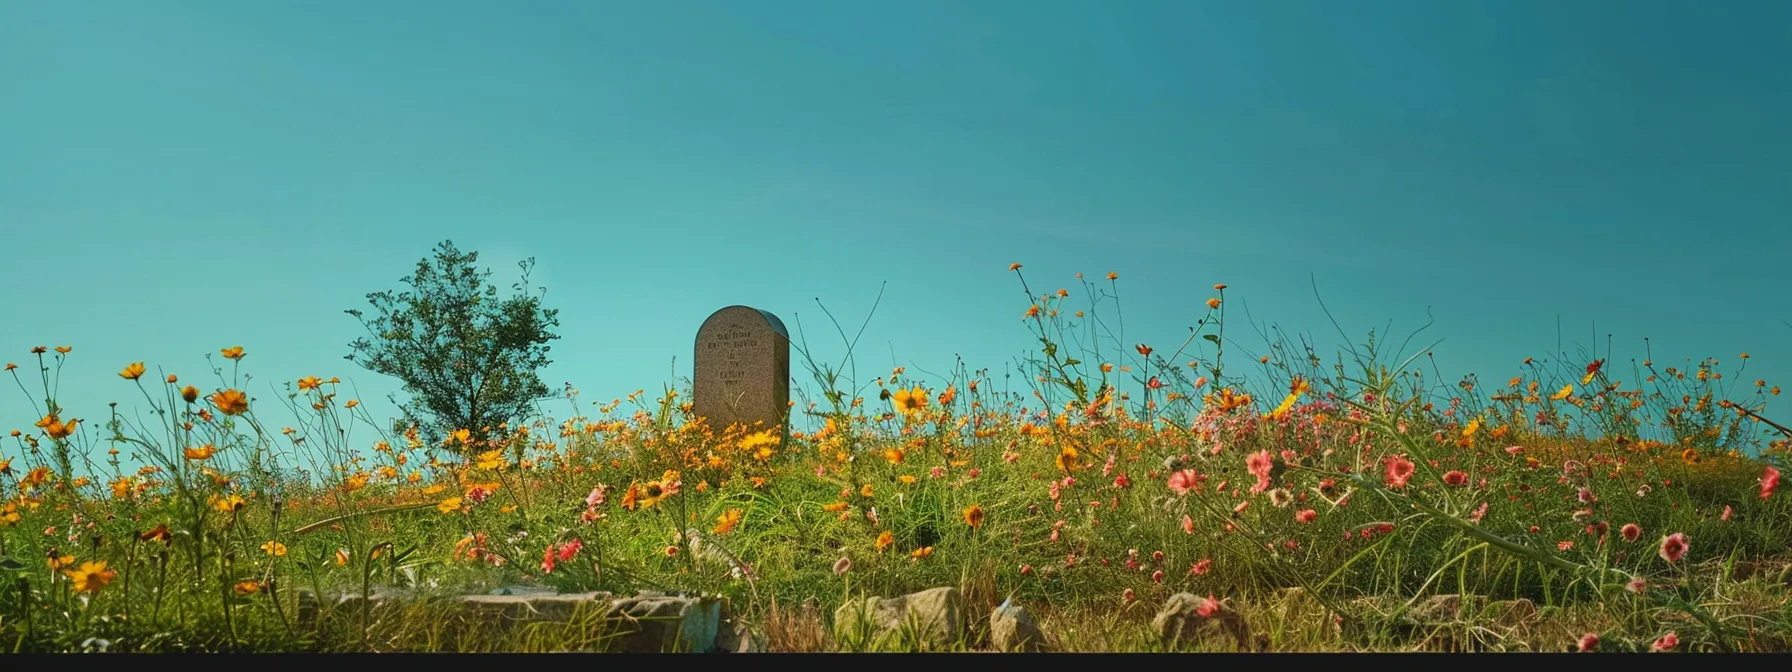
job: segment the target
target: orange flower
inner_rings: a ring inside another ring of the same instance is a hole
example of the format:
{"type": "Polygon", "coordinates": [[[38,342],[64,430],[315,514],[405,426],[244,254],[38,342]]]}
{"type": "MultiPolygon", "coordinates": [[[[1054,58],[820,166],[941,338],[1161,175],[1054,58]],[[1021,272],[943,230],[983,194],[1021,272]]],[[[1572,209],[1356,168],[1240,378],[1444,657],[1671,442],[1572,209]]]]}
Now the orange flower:
{"type": "Polygon", "coordinates": [[[166,383],[170,384],[174,384],[178,381],[178,377],[174,374],[170,374],[166,379],[166,383]]]}
{"type": "Polygon", "coordinates": [[[221,352],[224,357],[231,360],[239,360],[245,355],[243,346],[236,346],[222,349],[221,352]]]}
{"type": "Polygon", "coordinates": [[[146,371],[145,363],[137,362],[128,365],[118,374],[122,377],[128,380],[138,380],[146,371]]]}
{"type": "Polygon", "coordinates": [[[227,415],[240,415],[248,411],[248,400],[244,392],[232,389],[228,389],[213,394],[210,398],[211,403],[221,412],[227,415]]]}
{"type": "Polygon", "coordinates": [[[1012,263],[1009,268],[1009,271],[1017,271],[1022,268],[1022,264],[1018,263],[1012,263]]]}
{"type": "Polygon", "coordinates": [[[894,543],[893,533],[889,530],[883,530],[876,539],[874,543],[877,551],[881,552],[894,543]]]}
{"type": "Polygon", "coordinates": [[[1139,354],[1144,357],[1149,357],[1153,350],[1151,347],[1143,344],[1139,344],[1134,346],[1139,354]]]}
{"type": "Polygon", "coordinates": [[[934,548],[931,546],[927,546],[911,552],[911,557],[915,559],[921,559],[930,556],[933,552],[934,548]]]}
{"type": "Polygon", "coordinates": [[[58,353],[67,354],[71,352],[72,348],[69,346],[57,346],[55,349],[58,353]]]}
{"type": "Polygon", "coordinates": [[[1218,309],[1221,304],[1221,300],[1216,297],[1214,298],[1210,298],[1206,301],[1206,305],[1211,309],[1218,309]]]}
{"type": "Polygon", "coordinates": [[[1111,272],[1106,275],[1108,280],[1112,281],[1117,280],[1117,272],[1111,272]]]}
{"type": "Polygon", "coordinates": [[[1219,283],[1214,285],[1213,284],[1213,289],[1217,291],[1223,291],[1229,286],[1223,283],[1219,283]]]}
{"type": "Polygon", "coordinates": [[[963,511],[963,517],[968,525],[973,528],[979,528],[984,521],[985,513],[983,509],[978,505],[973,504],[963,511]]]}
{"type": "Polygon", "coordinates": [[[191,447],[184,449],[184,457],[189,460],[202,461],[208,459],[216,453],[216,448],[209,444],[195,448],[191,447]]]}
{"type": "Polygon", "coordinates": [[[320,379],[314,376],[310,376],[299,379],[298,384],[299,389],[301,392],[319,388],[321,383],[320,379]]]}
{"type": "Polygon", "coordinates": [[[190,404],[196,402],[199,396],[199,391],[196,387],[190,386],[186,386],[181,391],[181,396],[184,401],[190,404]]]}

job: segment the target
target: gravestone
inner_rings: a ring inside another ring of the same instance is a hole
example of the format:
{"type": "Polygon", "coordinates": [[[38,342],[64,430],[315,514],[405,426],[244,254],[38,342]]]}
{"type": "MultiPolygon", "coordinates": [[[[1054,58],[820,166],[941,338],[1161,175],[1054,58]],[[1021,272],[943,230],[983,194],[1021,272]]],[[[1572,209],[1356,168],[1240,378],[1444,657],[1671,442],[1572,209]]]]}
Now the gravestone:
{"type": "MultiPolygon", "coordinates": [[[[745,425],[749,431],[766,430],[785,425],[790,399],[790,342],[788,332],[780,319],[770,313],[746,306],[730,306],[713,313],[698,330],[693,363],[693,411],[719,435],[735,422],[745,425]]],[[[787,434],[787,427],[779,434],[787,434]]]]}

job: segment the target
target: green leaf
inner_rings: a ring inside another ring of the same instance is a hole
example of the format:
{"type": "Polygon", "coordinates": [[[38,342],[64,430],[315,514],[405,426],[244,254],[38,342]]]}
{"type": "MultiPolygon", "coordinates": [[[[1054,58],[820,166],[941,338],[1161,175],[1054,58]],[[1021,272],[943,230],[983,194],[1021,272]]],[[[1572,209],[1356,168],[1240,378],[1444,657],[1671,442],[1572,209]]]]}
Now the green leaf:
{"type": "Polygon", "coordinates": [[[1204,339],[1214,343],[1217,345],[1220,344],[1220,339],[1217,335],[1213,334],[1207,334],[1203,335],[1204,339]]]}

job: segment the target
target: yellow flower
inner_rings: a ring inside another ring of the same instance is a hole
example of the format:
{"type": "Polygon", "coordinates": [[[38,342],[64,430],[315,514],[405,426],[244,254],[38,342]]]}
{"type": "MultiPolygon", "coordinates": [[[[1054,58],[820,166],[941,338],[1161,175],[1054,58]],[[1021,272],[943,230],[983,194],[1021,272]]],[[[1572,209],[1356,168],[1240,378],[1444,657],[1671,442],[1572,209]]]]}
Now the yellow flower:
{"type": "Polygon", "coordinates": [[[287,548],[281,543],[274,541],[268,541],[259,548],[271,556],[279,557],[287,554],[287,548]]]}
{"type": "Polygon", "coordinates": [[[928,403],[928,394],[926,390],[917,386],[911,389],[897,389],[892,396],[892,403],[896,411],[903,414],[912,414],[917,413],[925,409],[928,403]]]}
{"type": "Polygon", "coordinates": [[[916,483],[918,479],[914,476],[905,474],[898,477],[898,481],[906,485],[910,485],[916,483]]]}
{"type": "Polygon", "coordinates": [[[1560,401],[1569,397],[1573,391],[1573,385],[1566,385],[1549,397],[1553,400],[1560,401]]]}
{"type": "Polygon", "coordinates": [[[460,509],[462,499],[457,497],[444,500],[438,503],[437,507],[438,511],[444,514],[452,513],[460,509]]]}
{"type": "Polygon", "coordinates": [[[848,507],[848,503],[844,502],[834,502],[823,506],[824,511],[832,513],[844,511],[848,507]]]}
{"type": "Polygon", "coordinates": [[[873,489],[871,483],[866,483],[861,487],[860,494],[867,499],[873,497],[873,489]]]}
{"type": "Polygon", "coordinates": [[[73,564],[77,559],[71,555],[64,555],[62,556],[50,556],[46,561],[49,568],[53,571],[59,570],[63,567],[73,564]]]}
{"type": "Polygon", "coordinates": [[[235,346],[233,347],[221,349],[221,353],[225,358],[233,360],[239,360],[245,355],[243,346],[235,346]]]}
{"type": "Polygon", "coordinates": [[[144,362],[138,362],[127,365],[118,375],[128,380],[136,380],[146,373],[146,368],[144,362]]]}
{"type": "Polygon", "coordinates": [[[502,449],[498,450],[492,450],[479,454],[477,458],[476,467],[482,469],[500,469],[503,464],[502,449]]]}
{"type": "Polygon", "coordinates": [[[116,576],[116,572],[108,569],[105,561],[82,563],[79,569],[64,572],[71,580],[76,591],[93,593],[97,592],[113,580],[116,576]]]}
{"type": "Polygon", "coordinates": [[[338,549],[335,553],[334,557],[335,561],[338,566],[345,566],[351,557],[347,549],[338,549]]]}
{"type": "Polygon", "coordinates": [[[240,509],[246,505],[245,499],[238,495],[233,494],[222,498],[214,496],[211,500],[212,506],[219,511],[226,513],[240,509]]]}
{"type": "Polygon", "coordinates": [[[899,447],[886,448],[882,453],[883,458],[892,465],[903,463],[906,453],[899,447]]]}
{"type": "Polygon", "coordinates": [[[743,512],[739,509],[731,509],[718,516],[717,520],[717,524],[713,530],[713,534],[725,534],[733,530],[741,520],[743,512]]]}
{"type": "Polygon", "coordinates": [[[216,451],[215,447],[209,444],[198,447],[189,447],[184,450],[184,457],[189,460],[202,461],[208,459],[214,455],[216,451]]]}

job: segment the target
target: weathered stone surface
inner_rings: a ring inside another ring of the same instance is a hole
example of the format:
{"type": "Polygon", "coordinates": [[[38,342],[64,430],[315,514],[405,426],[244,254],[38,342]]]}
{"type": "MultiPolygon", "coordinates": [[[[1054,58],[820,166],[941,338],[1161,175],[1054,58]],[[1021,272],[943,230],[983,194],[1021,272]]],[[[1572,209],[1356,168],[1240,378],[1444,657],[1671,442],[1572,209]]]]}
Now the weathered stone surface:
{"type": "Polygon", "coordinates": [[[955,587],[941,587],[893,598],[870,597],[865,600],[848,602],[835,611],[836,639],[850,638],[860,628],[869,628],[874,638],[882,638],[901,631],[908,625],[924,643],[937,648],[947,648],[962,640],[965,632],[963,619],[964,601],[962,593],[955,587]]]}
{"type": "Polygon", "coordinates": [[[605,614],[626,626],[616,645],[618,651],[629,653],[649,653],[672,652],[704,653],[716,650],[725,600],[708,596],[698,597],[676,596],[644,591],[636,596],[613,601],[605,614]]]}
{"type": "Polygon", "coordinates": [[[1001,652],[1039,652],[1046,650],[1046,638],[1036,622],[1025,607],[1005,600],[990,615],[990,638],[992,647],[1001,652]]]}
{"type": "Polygon", "coordinates": [[[711,428],[719,433],[734,423],[741,423],[751,431],[767,430],[783,426],[789,409],[790,389],[790,342],[788,332],[779,318],[765,311],[745,306],[731,306],[715,312],[701,325],[696,338],[693,366],[693,408],[695,415],[706,419],[711,428]]]}
{"type": "Polygon", "coordinates": [[[562,594],[545,593],[469,595],[462,596],[458,599],[471,609],[476,616],[511,621],[567,621],[579,605],[592,603],[610,598],[610,593],[595,592],[562,594]]]}
{"type": "Polygon", "coordinates": [[[1219,602],[1187,593],[1178,593],[1171,596],[1152,620],[1152,626],[1167,647],[1197,641],[1203,627],[1212,623],[1232,637],[1240,650],[1252,650],[1252,643],[1248,629],[1241,616],[1219,602]]]}

